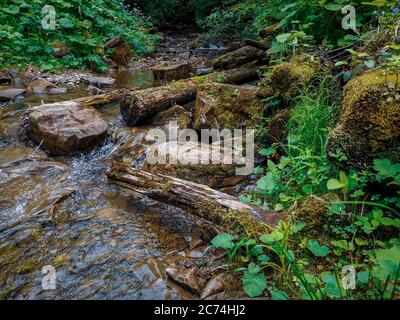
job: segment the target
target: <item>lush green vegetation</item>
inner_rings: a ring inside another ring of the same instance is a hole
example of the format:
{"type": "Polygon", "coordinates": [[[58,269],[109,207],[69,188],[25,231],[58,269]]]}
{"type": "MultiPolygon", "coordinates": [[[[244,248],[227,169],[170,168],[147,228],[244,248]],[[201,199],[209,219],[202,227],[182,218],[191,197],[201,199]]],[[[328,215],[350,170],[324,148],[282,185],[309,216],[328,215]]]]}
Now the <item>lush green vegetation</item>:
{"type": "MultiPolygon", "coordinates": [[[[299,298],[316,300],[325,299],[392,299],[400,293],[400,241],[399,237],[400,219],[400,164],[392,162],[388,159],[375,159],[372,166],[360,172],[352,168],[342,169],[331,162],[326,153],[328,135],[335,125],[341,110],[341,93],[340,84],[365,71],[380,66],[388,74],[399,72],[399,47],[394,36],[399,16],[399,10],[394,1],[350,2],[357,7],[357,30],[345,30],[341,27],[342,7],[351,1],[300,1],[269,2],[267,7],[263,9],[264,0],[259,4],[240,27],[229,29],[229,24],[241,21],[234,18],[245,17],[247,12],[239,8],[244,6],[249,10],[257,1],[242,2],[221,10],[217,9],[202,22],[210,39],[229,34],[233,36],[257,36],[257,31],[274,22],[277,33],[270,42],[270,53],[272,64],[279,64],[294,54],[305,53],[313,55],[317,50],[325,52],[352,44],[334,58],[337,76],[319,79],[316,84],[304,90],[290,103],[291,115],[286,127],[286,142],[274,145],[262,144],[260,154],[266,158],[267,165],[256,169],[255,173],[259,176],[256,189],[241,197],[244,202],[257,204],[269,209],[287,212],[290,218],[269,233],[256,238],[250,236],[221,234],[213,240],[212,245],[227,251],[234,272],[243,272],[242,285],[248,295],[253,297],[263,295],[267,289],[273,299],[299,298]],[[371,43],[387,48],[378,52],[371,43]]],[[[265,104],[268,110],[275,109],[279,101],[269,99],[265,104]]],[[[339,164],[346,158],[340,153],[333,155],[339,164]]],[[[261,127],[259,135],[266,136],[267,127],[261,127]]]]}
{"type": "MultiPolygon", "coordinates": [[[[212,246],[226,250],[233,272],[243,273],[242,284],[247,294],[252,297],[263,295],[268,289],[273,299],[301,298],[308,299],[392,299],[399,296],[400,262],[400,164],[385,158],[374,159],[373,164],[364,170],[338,166],[345,158],[344,154],[327,155],[328,135],[335,126],[341,111],[341,86],[355,76],[379,66],[388,74],[396,74],[398,82],[391,85],[398,89],[400,68],[400,47],[397,37],[400,15],[397,1],[327,0],[157,0],[153,1],[124,1],[138,6],[160,26],[172,25],[182,21],[195,22],[204,32],[201,41],[209,43],[224,39],[251,38],[263,41],[269,46],[270,65],[263,75],[267,77],[273,67],[301,53],[329,64],[336,76],[322,76],[284,105],[291,114],[285,128],[285,141],[278,144],[268,144],[262,138],[259,147],[266,164],[255,169],[258,179],[256,188],[241,197],[241,201],[262,206],[266,209],[288,213],[289,219],[270,232],[255,238],[246,234],[221,234],[213,239],[212,246]],[[347,3],[357,7],[356,29],[345,30],[341,25],[344,15],[342,9],[347,3]],[[260,32],[272,25],[272,35],[262,38],[260,32]],[[346,278],[348,270],[355,271],[355,278],[346,278]]],[[[106,71],[104,44],[107,38],[121,34],[137,55],[149,52],[156,38],[147,32],[153,25],[135,11],[131,14],[123,8],[119,0],[90,0],[52,1],[57,13],[57,30],[44,30],[41,26],[43,6],[47,4],[45,0],[7,0],[0,10],[0,64],[6,67],[13,66],[22,67],[29,62],[45,70],[55,70],[65,68],[87,68],[106,71]],[[70,52],[62,57],[54,57],[57,42],[64,44],[70,52]]],[[[265,110],[277,109],[281,101],[274,99],[265,101],[265,110]]],[[[267,137],[268,125],[259,128],[259,136],[267,137]]]]}
{"type": "Polygon", "coordinates": [[[47,14],[42,12],[43,7],[49,3],[44,0],[6,0],[0,9],[0,64],[4,67],[22,67],[28,63],[33,64],[44,70],[58,70],[64,68],[89,68],[101,71],[107,71],[107,66],[103,58],[106,53],[103,48],[106,40],[113,36],[122,35],[136,54],[142,54],[151,51],[154,43],[155,37],[148,34],[147,30],[152,25],[137,14],[132,14],[126,11],[119,0],[79,0],[63,1],[59,0],[51,2],[56,11],[56,30],[45,30],[42,26],[42,20],[47,14]],[[68,48],[69,53],[62,57],[55,57],[54,52],[59,46],[68,48]]]}

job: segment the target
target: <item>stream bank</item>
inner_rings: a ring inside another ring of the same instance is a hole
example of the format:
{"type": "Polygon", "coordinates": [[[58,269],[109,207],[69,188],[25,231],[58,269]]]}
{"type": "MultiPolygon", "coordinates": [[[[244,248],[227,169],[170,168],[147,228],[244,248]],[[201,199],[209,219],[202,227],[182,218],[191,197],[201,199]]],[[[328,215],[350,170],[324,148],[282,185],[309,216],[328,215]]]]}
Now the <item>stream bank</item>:
{"type": "MultiPolygon", "coordinates": [[[[25,112],[31,106],[64,101],[87,96],[89,82],[84,85],[78,79],[88,76],[74,70],[60,75],[40,74],[48,81],[68,88],[67,92],[52,94],[27,93],[3,105],[0,110],[0,248],[0,298],[5,299],[191,299],[199,297],[208,280],[215,279],[208,285],[202,297],[223,298],[244,296],[234,281],[227,279],[221,281],[221,272],[227,268],[219,258],[223,257],[223,253],[216,250],[207,255],[206,263],[212,268],[201,269],[204,248],[219,229],[203,219],[189,215],[183,210],[128,191],[109,182],[106,176],[112,161],[121,157],[127,145],[141,148],[140,144],[131,143],[137,137],[134,128],[127,128],[121,118],[118,101],[99,108],[100,116],[109,126],[109,136],[103,144],[93,150],[70,156],[58,156],[50,155],[26,138],[24,127],[25,112]],[[43,267],[51,265],[55,267],[57,278],[56,290],[46,290],[42,288],[43,267]],[[194,272],[203,276],[195,279],[195,285],[192,276],[194,272]]],[[[137,62],[129,70],[119,70],[109,76],[116,81],[100,89],[107,90],[126,88],[140,89],[160,85],[154,78],[149,66],[165,61],[189,60],[195,67],[194,74],[208,73],[211,59],[227,48],[195,48],[195,35],[182,36],[168,37],[160,45],[160,51],[153,56],[137,62]]],[[[17,80],[12,88],[23,88],[23,84],[17,80]]]]}

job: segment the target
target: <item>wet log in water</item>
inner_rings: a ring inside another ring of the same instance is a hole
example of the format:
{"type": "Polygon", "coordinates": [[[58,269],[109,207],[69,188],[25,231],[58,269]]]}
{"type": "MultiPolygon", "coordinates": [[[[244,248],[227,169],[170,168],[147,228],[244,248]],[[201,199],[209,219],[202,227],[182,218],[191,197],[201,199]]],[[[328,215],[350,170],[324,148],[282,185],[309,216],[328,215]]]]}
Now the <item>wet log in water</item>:
{"type": "Polygon", "coordinates": [[[112,90],[103,94],[90,96],[72,100],[81,106],[90,107],[96,107],[96,108],[101,106],[112,102],[117,101],[122,97],[127,94],[128,90],[126,89],[119,89],[115,90],[112,90]]]}
{"type": "Polygon", "coordinates": [[[177,206],[199,217],[204,218],[220,225],[228,229],[247,233],[260,234],[269,231],[271,227],[276,225],[279,220],[283,218],[282,214],[275,212],[265,212],[259,207],[246,204],[234,197],[224,193],[212,189],[207,186],[160,174],[154,174],[141,170],[136,169],[118,162],[114,162],[108,176],[113,182],[125,188],[147,196],[153,199],[177,206]]]}
{"type": "Polygon", "coordinates": [[[176,104],[183,104],[192,101],[196,98],[197,90],[198,86],[211,81],[229,84],[241,84],[258,79],[259,76],[256,68],[250,69],[235,69],[223,72],[217,72],[206,76],[196,77],[184,80],[173,82],[164,86],[133,91],[124,97],[121,101],[121,113],[125,121],[128,125],[133,126],[163,111],[176,104]]]}
{"type": "Polygon", "coordinates": [[[97,108],[103,105],[113,102],[118,101],[122,97],[127,94],[128,90],[126,89],[119,89],[115,90],[112,90],[106,93],[98,95],[89,96],[67,101],[53,103],[45,104],[33,107],[28,110],[27,114],[31,113],[32,111],[39,110],[44,107],[55,106],[88,107],[92,107],[97,108]]]}

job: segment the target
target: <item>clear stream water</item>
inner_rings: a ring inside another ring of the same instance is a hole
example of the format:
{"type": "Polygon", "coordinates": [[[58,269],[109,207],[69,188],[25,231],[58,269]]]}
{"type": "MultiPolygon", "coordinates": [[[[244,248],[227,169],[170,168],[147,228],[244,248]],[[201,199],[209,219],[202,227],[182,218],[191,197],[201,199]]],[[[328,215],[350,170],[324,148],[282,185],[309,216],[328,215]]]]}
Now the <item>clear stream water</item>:
{"type": "MultiPolygon", "coordinates": [[[[24,161],[12,166],[3,165],[32,153],[23,142],[22,115],[29,105],[67,100],[87,95],[85,88],[77,88],[64,95],[45,96],[29,95],[12,105],[0,109],[0,299],[174,299],[189,298],[188,294],[166,279],[164,268],[186,245],[185,236],[192,234],[196,227],[180,210],[125,191],[107,181],[106,174],[116,145],[111,141],[87,153],[72,157],[45,158],[39,150],[30,161],[24,161]],[[56,290],[45,290],[42,286],[43,266],[52,265],[56,271],[56,290]]],[[[116,87],[130,86],[140,88],[153,85],[153,80],[151,72],[142,71],[131,73],[118,74],[116,87]]],[[[111,124],[122,126],[118,103],[100,109],[103,118],[111,124]]]]}

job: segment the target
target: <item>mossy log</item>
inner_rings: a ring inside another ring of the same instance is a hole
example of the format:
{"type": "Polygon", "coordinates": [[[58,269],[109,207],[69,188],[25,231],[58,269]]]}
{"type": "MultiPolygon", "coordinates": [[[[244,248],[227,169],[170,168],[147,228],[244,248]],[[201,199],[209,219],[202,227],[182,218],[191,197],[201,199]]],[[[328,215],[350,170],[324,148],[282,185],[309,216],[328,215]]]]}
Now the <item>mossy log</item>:
{"type": "Polygon", "coordinates": [[[121,99],[121,113],[126,123],[131,126],[136,125],[177,104],[183,104],[195,100],[197,92],[199,86],[208,82],[217,82],[231,84],[242,84],[257,79],[258,75],[257,68],[251,69],[236,69],[224,72],[217,72],[206,76],[194,77],[189,79],[177,81],[164,86],[138,90],[131,92],[121,99]]]}
{"type": "Polygon", "coordinates": [[[216,70],[226,70],[230,69],[237,68],[251,62],[256,61],[261,61],[265,59],[266,53],[264,50],[261,50],[253,46],[248,45],[239,49],[218,57],[213,61],[213,68],[216,70]]]}
{"type": "Polygon", "coordinates": [[[261,208],[243,203],[236,198],[227,194],[212,189],[207,186],[164,175],[151,173],[133,168],[124,164],[118,162],[114,162],[111,169],[108,174],[109,179],[120,186],[141,194],[145,195],[153,199],[182,208],[190,213],[213,222],[220,225],[228,230],[249,234],[259,234],[267,232],[283,218],[283,214],[275,212],[265,212],[261,208]]]}
{"type": "Polygon", "coordinates": [[[244,44],[250,46],[263,50],[267,50],[268,48],[267,44],[265,42],[253,40],[254,39],[244,39],[244,44]]]}

